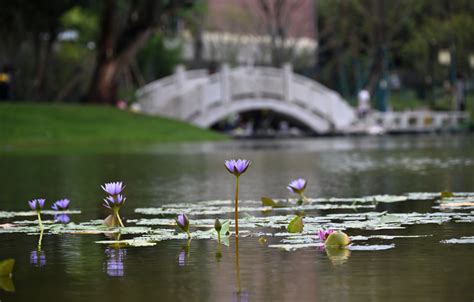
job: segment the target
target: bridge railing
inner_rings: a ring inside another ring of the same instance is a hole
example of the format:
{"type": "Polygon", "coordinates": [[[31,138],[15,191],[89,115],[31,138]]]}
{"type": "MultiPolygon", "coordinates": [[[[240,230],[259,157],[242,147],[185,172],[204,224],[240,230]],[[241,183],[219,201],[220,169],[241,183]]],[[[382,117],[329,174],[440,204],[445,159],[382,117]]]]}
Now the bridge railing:
{"type": "Polygon", "coordinates": [[[455,111],[444,112],[430,111],[405,111],[401,112],[381,112],[373,113],[370,117],[372,123],[381,127],[390,132],[422,132],[448,130],[460,130],[469,120],[469,115],[467,112],[455,111]]]}
{"type": "Polygon", "coordinates": [[[209,76],[205,70],[185,71],[183,67],[178,67],[173,75],[151,83],[137,91],[137,96],[144,111],[153,114],[159,114],[190,121],[196,116],[215,106],[224,105],[229,102],[235,102],[245,99],[268,99],[290,103],[304,110],[308,110],[319,118],[326,120],[337,130],[349,125],[355,118],[354,110],[336,93],[311,80],[293,73],[291,65],[287,64],[283,68],[263,67],[240,67],[232,69],[223,64],[220,72],[209,76]]]}

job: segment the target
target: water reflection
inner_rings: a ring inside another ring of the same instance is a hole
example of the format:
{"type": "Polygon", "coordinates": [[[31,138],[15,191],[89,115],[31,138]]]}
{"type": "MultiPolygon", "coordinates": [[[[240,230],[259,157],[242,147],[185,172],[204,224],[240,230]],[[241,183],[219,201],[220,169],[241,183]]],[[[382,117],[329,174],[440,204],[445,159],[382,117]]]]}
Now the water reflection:
{"type": "Polygon", "coordinates": [[[344,248],[342,248],[326,247],[326,253],[328,257],[334,265],[340,265],[346,263],[349,258],[351,254],[351,253],[348,249],[344,248]]]}
{"type": "Polygon", "coordinates": [[[185,246],[184,244],[177,258],[178,260],[178,264],[180,267],[184,267],[189,260],[189,254],[190,249],[191,239],[192,238],[187,239],[185,246]]]}
{"type": "Polygon", "coordinates": [[[108,276],[113,277],[122,277],[125,275],[124,266],[124,262],[123,262],[126,256],[126,249],[109,247],[105,249],[105,254],[108,258],[106,262],[106,272],[108,276]]]}
{"type": "Polygon", "coordinates": [[[46,265],[46,256],[44,251],[40,250],[32,250],[30,254],[30,264],[36,267],[42,267],[46,265]]]}
{"type": "Polygon", "coordinates": [[[13,281],[11,276],[6,276],[4,277],[0,277],[0,289],[1,289],[7,292],[15,292],[15,289],[13,281]]]}
{"type": "Polygon", "coordinates": [[[45,252],[41,250],[42,245],[43,233],[43,229],[41,229],[41,230],[36,250],[31,251],[30,256],[30,264],[37,267],[42,267],[46,265],[46,257],[45,252]]]}
{"type": "Polygon", "coordinates": [[[55,222],[57,222],[65,224],[69,223],[71,220],[69,216],[70,215],[64,214],[57,214],[53,216],[55,217],[54,218],[55,222]]]}

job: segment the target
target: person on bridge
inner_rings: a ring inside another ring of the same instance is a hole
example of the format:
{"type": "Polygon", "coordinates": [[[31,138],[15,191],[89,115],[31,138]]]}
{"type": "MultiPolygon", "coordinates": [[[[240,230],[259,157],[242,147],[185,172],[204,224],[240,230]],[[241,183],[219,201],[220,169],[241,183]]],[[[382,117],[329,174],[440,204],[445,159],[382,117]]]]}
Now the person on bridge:
{"type": "Polygon", "coordinates": [[[368,90],[364,88],[358,92],[358,108],[357,106],[358,115],[360,119],[364,119],[369,112],[370,110],[370,94],[368,90]]]}

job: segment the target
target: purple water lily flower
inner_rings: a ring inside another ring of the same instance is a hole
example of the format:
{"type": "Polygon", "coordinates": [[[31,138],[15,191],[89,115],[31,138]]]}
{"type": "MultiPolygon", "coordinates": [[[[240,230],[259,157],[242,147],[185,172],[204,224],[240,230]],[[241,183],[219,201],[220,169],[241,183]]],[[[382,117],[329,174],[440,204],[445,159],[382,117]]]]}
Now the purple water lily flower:
{"type": "Polygon", "coordinates": [[[69,223],[71,219],[70,219],[69,215],[65,214],[56,214],[58,215],[54,215],[54,220],[61,223],[65,224],[69,223]]]}
{"type": "Polygon", "coordinates": [[[245,173],[248,168],[251,164],[252,163],[248,160],[244,159],[240,159],[234,160],[236,159],[232,159],[230,160],[226,160],[225,162],[225,166],[228,171],[238,177],[239,176],[244,173],[245,173]]]}
{"type": "Polygon", "coordinates": [[[30,264],[31,264],[37,267],[41,267],[46,265],[46,257],[44,251],[41,251],[35,250],[30,253],[30,264]]]}
{"type": "Polygon", "coordinates": [[[327,229],[329,230],[320,230],[318,233],[320,239],[324,242],[326,241],[326,240],[329,236],[330,235],[335,231],[331,229],[327,229]]]}
{"type": "Polygon", "coordinates": [[[33,199],[35,200],[28,201],[29,206],[32,210],[39,211],[43,208],[45,201],[45,199],[33,199]]]}
{"type": "Polygon", "coordinates": [[[186,215],[187,214],[179,214],[176,220],[178,226],[185,232],[189,234],[189,220],[186,215]]]}
{"type": "Polygon", "coordinates": [[[104,203],[103,206],[110,209],[118,209],[123,205],[127,198],[120,194],[116,195],[118,196],[109,196],[104,199],[104,203]]]}
{"type": "Polygon", "coordinates": [[[62,199],[57,201],[52,205],[52,209],[58,211],[67,210],[69,208],[70,200],[68,199],[62,199]]]}
{"type": "Polygon", "coordinates": [[[111,195],[116,195],[122,192],[122,191],[125,187],[122,182],[112,182],[108,183],[105,183],[105,185],[101,185],[101,188],[106,192],[111,195]]]}
{"type": "Polygon", "coordinates": [[[302,194],[306,188],[307,182],[305,179],[301,178],[294,180],[288,184],[287,188],[291,193],[302,194]]]}

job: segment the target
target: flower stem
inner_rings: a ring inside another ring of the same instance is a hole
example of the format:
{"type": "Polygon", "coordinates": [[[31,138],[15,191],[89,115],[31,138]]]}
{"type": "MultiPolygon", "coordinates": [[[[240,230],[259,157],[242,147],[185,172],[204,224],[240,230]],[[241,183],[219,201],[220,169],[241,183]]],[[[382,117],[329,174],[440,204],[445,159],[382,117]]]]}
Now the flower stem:
{"type": "Polygon", "coordinates": [[[188,238],[188,240],[191,240],[191,235],[189,231],[186,231],[188,238]]]}
{"type": "Polygon", "coordinates": [[[220,246],[221,240],[221,235],[219,230],[217,233],[218,237],[218,242],[220,246]]]}
{"type": "Polygon", "coordinates": [[[124,225],[121,219],[119,214],[119,210],[117,209],[118,210],[114,210],[114,213],[119,223],[120,227],[124,227],[124,225]]]}
{"type": "Polygon", "coordinates": [[[305,193],[301,193],[300,196],[302,200],[304,203],[308,203],[308,199],[307,198],[304,194],[305,193]]]}
{"type": "Polygon", "coordinates": [[[40,211],[37,211],[37,213],[39,224],[40,230],[42,234],[43,231],[43,225],[42,223],[40,211]]]}
{"type": "Polygon", "coordinates": [[[234,215],[235,223],[235,236],[238,237],[238,200],[239,182],[239,178],[240,177],[236,176],[236,183],[235,200],[235,211],[234,215]]]}
{"type": "Polygon", "coordinates": [[[43,234],[43,229],[41,228],[40,232],[40,236],[39,238],[37,250],[40,251],[41,251],[42,242],[43,234]]]}

